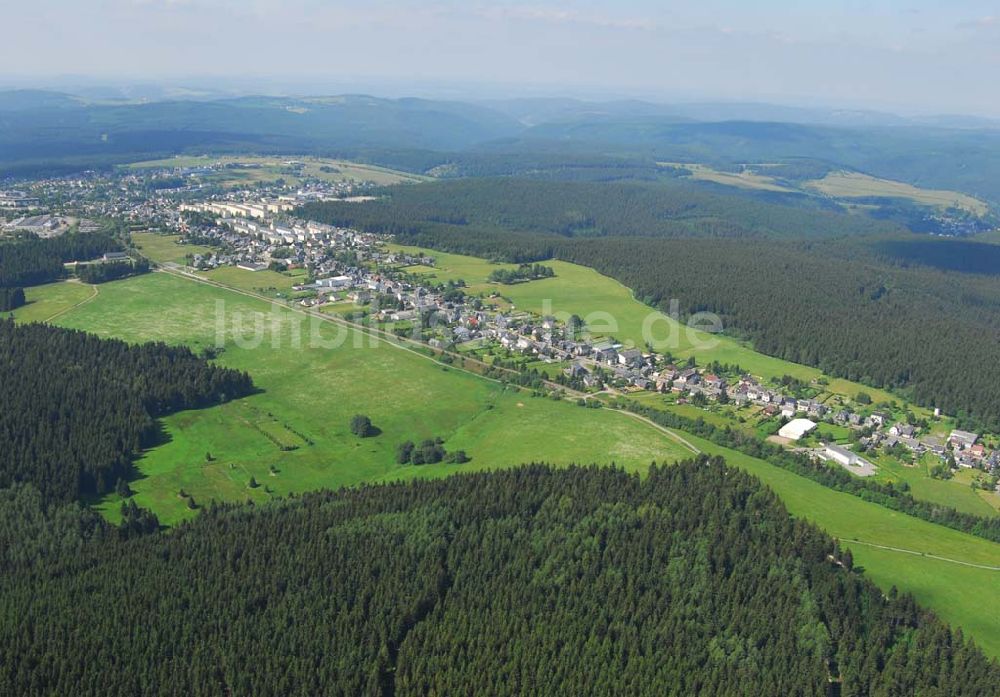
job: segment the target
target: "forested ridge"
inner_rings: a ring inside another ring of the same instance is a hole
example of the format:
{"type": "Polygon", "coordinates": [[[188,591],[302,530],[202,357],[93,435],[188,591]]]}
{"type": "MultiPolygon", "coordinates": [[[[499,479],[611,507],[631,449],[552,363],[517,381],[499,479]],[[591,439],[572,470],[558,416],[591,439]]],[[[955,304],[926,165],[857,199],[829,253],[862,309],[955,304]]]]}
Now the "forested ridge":
{"type": "Polygon", "coordinates": [[[727,469],[720,460],[703,459],[651,470],[646,480],[611,468],[551,469],[543,466],[312,494],[263,506],[214,506],[173,531],[121,541],[76,507],[48,507],[27,486],[0,493],[0,556],[8,571],[0,576],[0,694],[146,695],[171,694],[337,695],[483,694],[608,695],[829,695],[836,685],[842,695],[996,695],[1000,681],[999,666],[906,596],[885,595],[851,568],[851,554],[810,524],[790,518],[774,494],[745,473],[727,469]]]}
{"type": "MultiPolygon", "coordinates": [[[[929,267],[924,243],[911,246],[911,239],[883,234],[791,240],[762,237],[717,238],[709,232],[680,239],[614,235],[582,239],[552,224],[524,225],[519,216],[528,203],[508,204],[498,187],[496,200],[484,209],[461,213],[463,199],[457,197],[450,207],[440,205],[435,190],[419,184],[380,202],[368,204],[315,204],[302,211],[318,219],[395,234],[400,242],[518,263],[531,263],[556,258],[588,266],[623,283],[650,306],[665,308],[675,298],[684,317],[703,310],[719,314],[728,333],[752,341],[755,348],[766,354],[817,367],[834,376],[901,391],[916,402],[955,415],[969,428],[1000,429],[1000,292],[1000,280],[987,274],[958,273],[929,267]]],[[[621,232],[648,224],[648,209],[617,228],[621,232]]],[[[566,209],[567,203],[556,200],[542,219],[552,221],[566,209]]],[[[609,194],[610,208],[629,218],[632,211],[620,210],[618,196],[609,194]]],[[[594,189],[592,207],[604,202],[600,187],[594,189]]],[[[545,200],[531,197],[531,205],[545,209],[545,200]]],[[[842,225],[851,225],[852,216],[836,216],[842,225]]],[[[810,225],[812,213],[796,210],[810,225]]],[[[955,257],[939,255],[945,264],[955,257]]]]}
{"type": "Polygon", "coordinates": [[[622,182],[556,181],[521,178],[483,178],[432,182],[417,186],[386,189],[381,200],[359,203],[332,202],[308,204],[300,210],[304,217],[342,225],[358,225],[385,233],[410,233],[435,230],[438,225],[493,229],[504,229],[583,237],[624,235],[653,237],[818,238],[834,236],[899,232],[900,226],[860,216],[847,216],[823,210],[770,203],[733,193],[717,193],[697,184],[666,178],[653,182],[628,181],[622,182]]]}
{"type": "Polygon", "coordinates": [[[133,457],[157,438],[156,418],[183,409],[203,407],[247,394],[253,389],[248,374],[212,365],[185,347],[171,347],[161,343],[133,344],[42,324],[18,324],[0,318],[0,488],[16,482],[31,482],[49,500],[68,502],[86,494],[104,493],[129,474],[133,457]]]}

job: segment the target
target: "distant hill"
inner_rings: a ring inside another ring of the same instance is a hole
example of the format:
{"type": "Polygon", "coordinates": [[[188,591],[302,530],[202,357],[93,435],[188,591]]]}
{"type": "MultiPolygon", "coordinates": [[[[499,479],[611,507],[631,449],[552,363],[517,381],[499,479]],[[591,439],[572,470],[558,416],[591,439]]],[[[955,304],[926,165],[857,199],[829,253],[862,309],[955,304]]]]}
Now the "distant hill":
{"type": "Polygon", "coordinates": [[[513,119],[487,108],[465,103],[411,99],[390,100],[358,95],[304,99],[252,97],[211,101],[165,101],[140,104],[91,104],[55,93],[17,91],[0,93],[0,163],[51,158],[118,156],[174,152],[190,148],[234,148],[297,151],[363,147],[459,150],[479,142],[517,134],[522,128],[513,119]]]}
{"type": "Polygon", "coordinates": [[[707,162],[716,164],[786,162],[807,159],[928,188],[955,190],[996,203],[1000,201],[1000,129],[948,129],[923,126],[852,128],[765,121],[737,121],[679,122],[675,117],[641,116],[626,118],[598,115],[548,122],[528,129],[521,138],[526,149],[533,143],[559,142],[568,147],[585,143],[594,149],[599,146],[675,161],[707,162]]]}
{"type": "Polygon", "coordinates": [[[210,99],[191,93],[190,98],[153,101],[99,101],[57,92],[18,90],[0,93],[0,174],[28,174],[57,166],[69,170],[185,152],[274,152],[363,157],[375,163],[450,176],[477,176],[481,174],[531,174],[541,169],[559,176],[577,176],[578,163],[599,161],[612,169],[590,178],[648,178],[654,160],[713,164],[810,162],[809,169],[846,169],[933,189],[954,190],[1000,204],[1000,128],[990,120],[942,116],[920,120],[858,110],[807,109],[760,104],[658,104],[636,100],[593,102],[570,99],[519,99],[472,102],[407,98],[389,99],[356,94],[309,97],[249,97],[210,99]]]}
{"type": "Polygon", "coordinates": [[[49,91],[21,89],[21,90],[0,91],[0,112],[31,110],[60,109],[80,108],[83,103],[80,98],[67,94],[49,91]]]}

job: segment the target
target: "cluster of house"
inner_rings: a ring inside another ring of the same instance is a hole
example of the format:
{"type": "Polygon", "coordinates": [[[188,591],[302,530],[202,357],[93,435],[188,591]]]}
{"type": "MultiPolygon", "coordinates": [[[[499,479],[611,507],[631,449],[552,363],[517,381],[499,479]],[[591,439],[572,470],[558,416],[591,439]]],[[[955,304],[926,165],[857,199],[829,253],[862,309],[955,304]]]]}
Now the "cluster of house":
{"type": "MultiPolygon", "coordinates": [[[[1000,451],[989,451],[981,441],[978,434],[961,430],[953,430],[946,440],[930,435],[920,436],[917,427],[907,423],[896,422],[883,430],[876,430],[869,436],[859,439],[860,446],[867,448],[890,448],[901,446],[918,456],[931,452],[943,459],[953,458],[958,467],[989,469],[1000,466],[1000,451]]],[[[872,423],[882,427],[889,422],[884,414],[876,413],[870,417],[872,423]]]]}
{"type": "Polygon", "coordinates": [[[1000,450],[990,451],[980,442],[978,434],[955,429],[949,436],[948,442],[952,449],[952,454],[958,466],[970,468],[975,467],[989,471],[1000,469],[1000,450]]]}

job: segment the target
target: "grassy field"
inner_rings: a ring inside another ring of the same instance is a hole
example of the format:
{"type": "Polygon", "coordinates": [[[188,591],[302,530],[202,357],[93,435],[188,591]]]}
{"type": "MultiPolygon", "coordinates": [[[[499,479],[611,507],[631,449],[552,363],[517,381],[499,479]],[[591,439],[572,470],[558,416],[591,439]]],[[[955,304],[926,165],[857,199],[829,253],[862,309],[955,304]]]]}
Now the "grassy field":
{"type": "Polygon", "coordinates": [[[270,296],[278,293],[287,294],[291,293],[293,286],[303,282],[302,275],[296,276],[290,273],[281,273],[267,269],[260,271],[250,271],[232,266],[225,266],[207,271],[200,274],[210,280],[243,290],[265,294],[270,296]]]}
{"type": "Polygon", "coordinates": [[[48,321],[67,311],[80,303],[86,302],[98,292],[96,287],[73,281],[64,281],[26,288],[25,292],[27,304],[17,309],[13,313],[17,320],[26,322],[39,321],[48,321]]]}
{"type": "MultiPolygon", "coordinates": [[[[953,507],[960,511],[980,516],[989,517],[996,515],[998,511],[987,502],[986,498],[969,486],[974,472],[970,470],[960,470],[950,481],[930,478],[930,468],[940,461],[934,456],[929,455],[909,467],[889,455],[874,459],[879,468],[878,479],[885,481],[904,481],[909,484],[911,493],[915,498],[953,507]]],[[[994,497],[1000,500],[1000,496],[984,492],[989,496],[994,497]]]]}
{"type": "Polygon", "coordinates": [[[975,236],[973,239],[978,242],[993,244],[1000,244],[1000,229],[994,229],[975,236]]]}
{"type": "Polygon", "coordinates": [[[181,235],[166,235],[154,233],[133,233],[131,237],[137,248],[144,256],[153,261],[159,263],[171,262],[184,264],[187,254],[206,254],[212,251],[209,247],[185,244],[181,245],[176,243],[181,239],[181,235]]]}
{"type": "MultiPolygon", "coordinates": [[[[893,180],[879,178],[856,172],[831,172],[821,179],[805,182],[800,188],[749,168],[736,172],[720,171],[706,164],[671,162],[658,162],[663,167],[682,168],[690,171],[689,179],[708,182],[745,189],[767,192],[818,194],[845,200],[846,206],[851,199],[876,198],[907,199],[919,204],[945,209],[955,207],[981,217],[989,212],[988,204],[974,197],[956,191],[928,189],[893,180]]],[[[855,205],[858,210],[875,210],[879,206],[855,205]]],[[[767,165],[753,165],[752,168],[763,168],[767,165]]]]}
{"type": "MultiPolygon", "coordinates": [[[[340,336],[342,346],[311,346],[309,318],[229,291],[163,274],[151,275],[103,285],[100,297],[59,319],[59,324],[132,340],[160,340],[202,348],[216,344],[218,302],[223,302],[227,320],[221,324],[226,347],[219,362],[251,372],[262,393],[215,408],[176,414],[164,420],[166,442],[148,451],[138,463],[140,478],[132,484],[138,504],[153,508],[166,523],[193,515],[178,493],[182,489],[198,501],[255,499],[324,487],[336,487],[380,478],[412,476],[414,468],[395,464],[395,447],[406,440],[442,437],[450,450],[464,449],[473,460],[466,465],[443,465],[426,468],[434,474],[488,468],[532,461],[614,463],[642,471],[652,461],[672,461],[691,453],[673,440],[624,415],[530,396],[445,366],[421,355],[380,343],[328,322],[316,321],[317,337],[332,345],[340,336]],[[349,421],[355,413],[367,413],[382,433],[374,438],[358,439],[349,432],[349,421]],[[254,318],[262,320],[261,344],[255,348],[238,346],[232,320],[241,312],[245,339],[251,339],[254,318]],[[301,348],[294,348],[294,331],[300,317],[301,348]],[[252,476],[261,486],[247,488],[252,476]]],[[[120,501],[112,494],[98,505],[113,519],[120,501]]]]}
{"type": "Polygon", "coordinates": [[[925,189],[901,182],[878,178],[855,172],[831,172],[822,179],[806,182],[805,187],[836,198],[865,198],[869,197],[892,198],[905,198],[924,205],[946,208],[959,208],[980,216],[988,214],[988,205],[982,201],[956,191],[925,189]]]}
{"type": "Polygon", "coordinates": [[[408,253],[414,255],[422,253],[435,258],[435,266],[431,267],[420,265],[405,267],[404,271],[420,276],[426,279],[441,282],[463,280],[468,284],[470,293],[501,291],[506,287],[486,282],[491,272],[498,269],[514,269],[517,265],[495,263],[481,258],[435,251],[409,246],[390,244],[386,247],[392,251],[408,253]]]}
{"type": "Polygon", "coordinates": [[[180,156],[131,164],[126,167],[133,170],[169,168],[183,168],[204,167],[219,164],[240,164],[253,166],[245,169],[221,169],[205,176],[206,180],[226,186],[259,183],[272,183],[280,179],[293,186],[300,185],[306,177],[330,182],[351,181],[368,181],[383,185],[427,181],[429,177],[393,170],[386,168],[341,160],[289,155],[281,157],[238,156],[206,156],[180,156]]]}
{"type": "Polygon", "coordinates": [[[782,185],[772,177],[757,173],[749,169],[745,169],[739,172],[727,172],[718,170],[708,165],[672,162],[659,162],[658,165],[673,168],[681,168],[691,171],[689,178],[702,181],[706,181],[734,187],[764,191],[783,192],[794,192],[795,190],[782,185]]]}

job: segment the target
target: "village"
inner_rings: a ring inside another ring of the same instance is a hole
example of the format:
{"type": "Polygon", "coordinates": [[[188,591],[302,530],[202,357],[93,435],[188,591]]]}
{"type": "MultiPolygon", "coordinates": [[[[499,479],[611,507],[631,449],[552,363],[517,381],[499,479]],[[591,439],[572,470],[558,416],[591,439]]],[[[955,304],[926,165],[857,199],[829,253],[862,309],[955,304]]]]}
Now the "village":
{"type": "Polygon", "coordinates": [[[214,247],[212,254],[191,254],[188,264],[199,271],[233,265],[250,273],[266,270],[301,274],[285,300],[309,308],[336,313],[422,341],[434,350],[453,352],[536,372],[575,391],[623,395],[658,394],[676,405],[724,410],[734,421],[753,422],[764,438],[841,466],[859,476],[872,476],[877,470],[874,453],[892,453],[910,463],[926,456],[939,460],[943,476],[953,469],[968,468],[994,475],[1000,472],[1000,450],[988,446],[977,434],[955,428],[942,432],[924,420],[888,405],[872,404],[826,394],[814,384],[769,384],[734,366],[705,366],[618,342],[611,336],[591,335],[581,319],[533,315],[504,302],[502,282],[494,284],[487,292],[469,293],[461,280],[438,284],[426,279],[435,259],[391,249],[389,237],[293,218],[294,196],[181,204],[178,229],[190,240],[214,247]]]}

